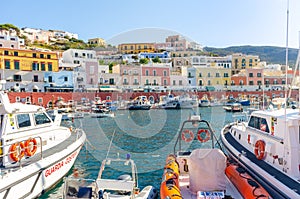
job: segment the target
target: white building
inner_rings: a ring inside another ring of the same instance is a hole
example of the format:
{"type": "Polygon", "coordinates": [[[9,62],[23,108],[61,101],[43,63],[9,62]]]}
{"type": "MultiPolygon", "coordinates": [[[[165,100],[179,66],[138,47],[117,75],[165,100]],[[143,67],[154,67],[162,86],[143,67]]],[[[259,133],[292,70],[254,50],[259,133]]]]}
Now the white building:
{"type": "Polygon", "coordinates": [[[78,64],[78,67],[74,69],[74,89],[75,91],[96,90],[98,89],[98,79],[99,81],[98,74],[98,68],[99,70],[98,64],[99,66],[98,61],[96,57],[96,52],[92,50],[67,49],[69,50],[63,52],[63,60],[65,63],[69,63],[78,64]]]}

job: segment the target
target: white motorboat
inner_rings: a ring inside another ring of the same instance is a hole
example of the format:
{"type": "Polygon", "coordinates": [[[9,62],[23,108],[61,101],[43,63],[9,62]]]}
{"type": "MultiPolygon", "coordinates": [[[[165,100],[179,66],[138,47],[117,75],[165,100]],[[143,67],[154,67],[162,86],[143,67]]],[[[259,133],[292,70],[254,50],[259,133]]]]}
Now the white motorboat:
{"type": "Polygon", "coordinates": [[[175,98],[178,102],[179,100],[180,108],[183,109],[188,109],[198,107],[198,98],[197,96],[193,96],[191,97],[187,94],[182,94],[184,95],[176,96],[175,98]]]}
{"type": "Polygon", "coordinates": [[[177,98],[176,98],[171,94],[167,95],[160,96],[159,104],[158,102],[157,107],[157,108],[164,109],[180,109],[180,103],[177,98]]]}
{"type": "Polygon", "coordinates": [[[201,120],[199,116],[193,116],[188,120],[184,121],[179,131],[175,144],[173,154],[168,155],[164,169],[160,191],[160,198],[167,199],[199,199],[212,198],[216,199],[227,198],[255,198],[268,199],[270,194],[260,185],[244,170],[235,162],[231,160],[222,152],[220,143],[218,142],[213,130],[208,122],[204,120],[201,120]],[[219,144],[219,148],[215,148],[215,144],[219,144]]]}
{"type": "Polygon", "coordinates": [[[20,103],[10,103],[7,93],[0,91],[0,102],[1,128],[0,133],[1,137],[0,148],[0,198],[10,199],[21,198],[36,198],[49,189],[56,183],[60,181],[67,173],[73,165],[86,139],[84,131],[80,129],[71,129],[60,125],[59,114],[55,118],[55,122],[53,122],[49,115],[46,113],[44,108],[36,105],[28,105],[20,103]]]}
{"type": "Polygon", "coordinates": [[[152,186],[147,186],[140,191],[138,184],[137,168],[133,160],[132,160],[128,154],[126,159],[116,158],[107,158],[103,160],[101,165],[97,179],[84,179],[80,178],[72,177],[65,178],[64,183],[63,199],[83,198],[104,199],[108,199],[112,198],[117,199],[153,199],[157,197],[158,193],[156,189],[152,186]],[[113,170],[114,172],[118,171],[122,174],[116,178],[112,178],[113,170]]]}
{"type": "Polygon", "coordinates": [[[115,117],[115,114],[108,108],[110,107],[107,107],[105,103],[98,102],[97,104],[96,102],[96,104],[92,106],[92,109],[90,115],[93,118],[98,118],[111,117],[115,117]]]}
{"type": "Polygon", "coordinates": [[[299,128],[300,120],[299,109],[282,109],[270,110],[259,110],[251,113],[250,118],[247,122],[236,122],[228,124],[222,129],[221,136],[223,143],[231,157],[237,161],[259,181],[269,192],[273,198],[300,198],[300,171],[299,173],[300,158],[299,154],[300,150],[300,142],[299,144],[300,134],[299,128]]]}

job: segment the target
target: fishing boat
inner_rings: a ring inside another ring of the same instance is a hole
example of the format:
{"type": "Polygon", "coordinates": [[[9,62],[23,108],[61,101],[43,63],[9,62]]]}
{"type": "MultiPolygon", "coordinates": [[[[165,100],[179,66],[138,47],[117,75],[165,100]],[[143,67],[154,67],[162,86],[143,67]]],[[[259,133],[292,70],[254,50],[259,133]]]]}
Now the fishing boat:
{"type": "Polygon", "coordinates": [[[237,162],[229,158],[223,153],[222,148],[210,124],[205,120],[201,120],[199,116],[193,116],[189,119],[184,121],[178,133],[174,148],[174,152],[167,156],[160,188],[160,197],[163,199],[179,199],[183,198],[186,199],[227,198],[261,198],[268,199],[270,194],[259,184],[244,170],[239,169],[240,167],[237,162]],[[214,147],[218,145],[218,148],[214,147]]]}
{"type": "Polygon", "coordinates": [[[282,109],[264,110],[255,111],[251,113],[250,118],[247,122],[236,122],[228,124],[222,129],[221,136],[223,143],[231,157],[235,159],[246,169],[254,175],[256,179],[259,179],[260,183],[266,185],[271,191],[273,198],[300,198],[300,175],[299,171],[300,159],[299,153],[300,149],[299,138],[299,124],[300,120],[299,109],[282,109]]]}
{"type": "Polygon", "coordinates": [[[0,102],[1,128],[0,133],[1,137],[0,148],[0,198],[6,199],[13,198],[36,198],[45,192],[62,179],[72,167],[86,139],[86,135],[82,129],[72,129],[61,126],[61,115],[55,115],[55,123],[46,112],[44,108],[40,106],[17,103],[10,103],[7,93],[1,90],[0,95],[0,102]]]}
{"type": "Polygon", "coordinates": [[[239,103],[232,103],[228,104],[227,103],[224,107],[223,105],[223,109],[228,112],[242,112],[243,110],[243,106],[239,103]]]}
{"type": "Polygon", "coordinates": [[[111,198],[118,199],[153,199],[157,198],[158,193],[156,189],[152,186],[147,186],[140,191],[138,184],[137,168],[135,162],[131,159],[129,153],[125,159],[119,158],[107,158],[103,160],[101,165],[97,179],[86,179],[73,177],[69,177],[64,179],[64,184],[63,199],[70,199],[83,198],[87,199],[89,198],[98,199],[107,199],[111,198]],[[115,178],[111,177],[113,171],[114,175],[118,171],[122,174],[115,178]]]}
{"type": "Polygon", "coordinates": [[[151,105],[146,96],[138,96],[129,103],[128,104],[128,109],[131,110],[149,110],[151,107],[151,105]]]}
{"type": "Polygon", "coordinates": [[[210,105],[210,101],[207,96],[208,95],[204,95],[199,101],[199,107],[209,107],[210,105]]]}

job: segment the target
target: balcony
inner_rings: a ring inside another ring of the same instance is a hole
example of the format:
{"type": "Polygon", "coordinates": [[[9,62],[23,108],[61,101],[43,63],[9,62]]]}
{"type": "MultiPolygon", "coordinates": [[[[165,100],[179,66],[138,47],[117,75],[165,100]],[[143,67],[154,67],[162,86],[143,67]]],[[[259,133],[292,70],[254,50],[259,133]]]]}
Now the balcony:
{"type": "Polygon", "coordinates": [[[129,85],[129,82],[123,82],[123,85],[129,85]]]}
{"type": "Polygon", "coordinates": [[[139,82],[134,82],[133,85],[139,85],[139,82]]]}

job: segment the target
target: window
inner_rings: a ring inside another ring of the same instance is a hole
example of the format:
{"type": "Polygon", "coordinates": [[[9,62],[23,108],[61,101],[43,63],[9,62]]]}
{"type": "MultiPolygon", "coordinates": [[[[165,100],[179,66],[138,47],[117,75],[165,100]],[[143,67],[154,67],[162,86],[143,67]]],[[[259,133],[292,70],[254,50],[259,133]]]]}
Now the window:
{"type": "Polygon", "coordinates": [[[282,84],[285,84],[286,83],[285,79],[282,79],[282,84]]]}
{"type": "Polygon", "coordinates": [[[18,56],[18,52],[16,51],[14,51],[14,56],[18,56]]]}
{"type": "Polygon", "coordinates": [[[31,126],[31,123],[29,114],[19,114],[17,115],[17,119],[18,127],[20,128],[27,127],[31,126]]]}
{"type": "Polygon", "coordinates": [[[52,67],[52,63],[48,63],[48,71],[52,71],[53,70],[52,67]]]}
{"type": "Polygon", "coordinates": [[[35,52],[34,54],[33,52],[32,57],[35,58],[37,57],[35,52]]]}
{"type": "Polygon", "coordinates": [[[202,73],[199,73],[199,77],[202,77],[202,73]]]}
{"type": "Polygon", "coordinates": [[[157,85],[157,84],[156,80],[153,80],[153,85],[157,85]]]}
{"type": "Polygon", "coordinates": [[[201,80],[199,80],[199,86],[202,86],[203,85],[203,81],[201,80]]]}
{"type": "Polygon", "coordinates": [[[261,73],[257,73],[257,77],[261,77],[262,76],[261,73]]]}
{"type": "Polygon", "coordinates": [[[48,79],[49,82],[53,82],[52,76],[49,76],[48,79]]]}
{"type": "Polygon", "coordinates": [[[253,73],[249,73],[249,77],[253,77],[253,73]]]}
{"type": "Polygon", "coordinates": [[[32,65],[32,70],[34,71],[38,71],[39,69],[39,63],[35,62],[33,62],[32,65]]]}
{"type": "Polygon", "coordinates": [[[218,73],[216,73],[216,77],[220,77],[220,74],[218,73]]]}
{"type": "Polygon", "coordinates": [[[44,54],[40,54],[40,58],[44,58],[44,54]]]}
{"type": "Polygon", "coordinates": [[[16,82],[21,82],[22,80],[21,75],[13,75],[13,80],[16,82]]]}
{"type": "Polygon", "coordinates": [[[164,70],[163,73],[164,76],[167,76],[167,71],[164,70]]]}
{"type": "Polygon", "coordinates": [[[211,81],[209,79],[208,81],[208,85],[211,85],[211,81]]]}
{"type": "Polygon", "coordinates": [[[262,85],[262,82],[261,81],[257,81],[257,85],[262,85]]]}
{"type": "Polygon", "coordinates": [[[150,80],[146,79],[145,84],[148,85],[149,85],[149,81],[150,80]]]}
{"type": "MultiPolygon", "coordinates": [[[[68,81],[68,77],[64,77],[64,81],[67,82],[68,81]]],[[[92,80],[94,79],[91,79],[91,82],[94,82],[92,80]]]]}
{"type": "Polygon", "coordinates": [[[36,82],[38,82],[38,75],[34,75],[33,77],[33,81],[36,82]]]}
{"type": "Polygon", "coordinates": [[[182,80],[179,80],[179,84],[181,87],[182,84],[182,80]]]}
{"type": "Polygon", "coordinates": [[[45,71],[45,63],[43,61],[41,64],[41,70],[44,71],[45,71]]]}
{"type": "Polygon", "coordinates": [[[164,82],[164,85],[167,85],[167,80],[162,81],[164,82]]]}
{"type": "Polygon", "coordinates": [[[265,118],[260,118],[255,116],[251,116],[248,126],[259,130],[262,131],[269,133],[269,130],[267,122],[265,118]]]}
{"type": "Polygon", "coordinates": [[[147,69],[145,72],[146,76],[149,76],[149,71],[147,69]]]}
{"type": "Polygon", "coordinates": [[[173,81],[173,85],[176,85],[176,81],[174,79],[173,81]]]}
{"type": "Polygon", "coordinates": [[[9,55],[9,51],[4,51],[4,55],[9,55]]]}
{"type": "Polygon", "coordinates": [[[254,82],[253,81],[249,81],[249,85],[254,85],[254,82]]]}
{"type": "Polygon", "coordinates": [[[16,60],[14,62],[14,68],[17,70],[21,69],[20,68],[20,62],[16,60]]]}
{"type": "Polygon", "coordinates": [[[10,69],[10,60],[5,60],[5,69],[10,69]]]}
{"type": "Polygon", "coordinates": [[[47,59],[51,59],[51,55],[48,54],[47,57],[47,59]]]}
{"type": "Polygon", "coordinates": [[[209,74],[208,72],[207,77],[210,77],[210,73],[209,74]]]}
{"type": "Polygon", "coordinates": [[[35,124],[38,125],[44,124],[51,123],[51,122],[50,118],[46,117],[48,116],[43,113],[35,113],[34,116],[35,124]]]}
{"type": "Polygon", "coordinates": [[[224,73],[224,77],[229,77],[228,73],[224,73]]]}
{"type": "Polygon", "coordinates": [[[153,76],[156,76],[156,70],[153,70],[153,76]]]}

